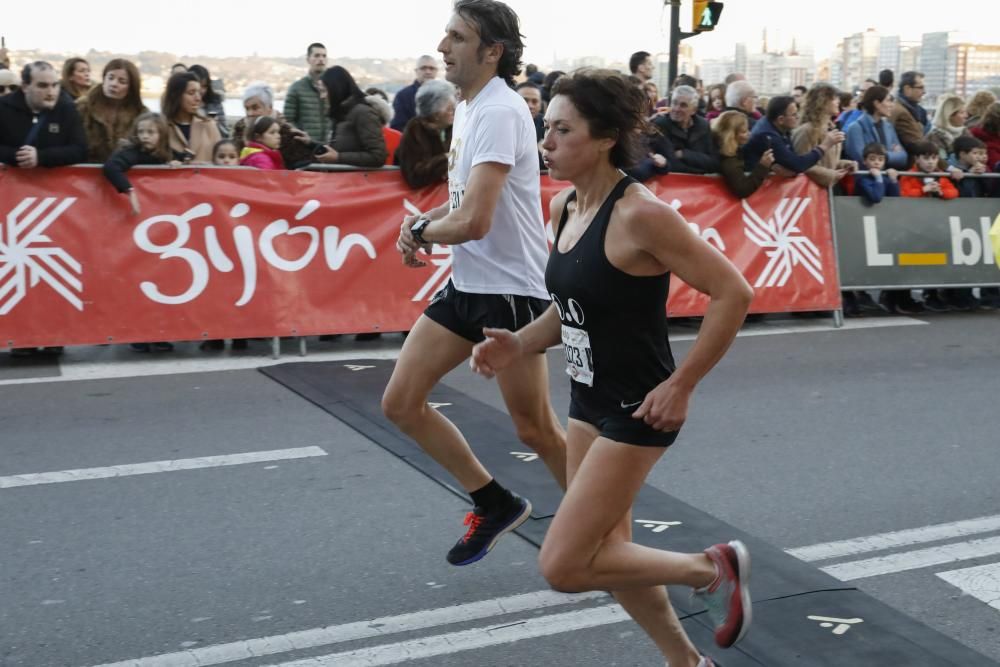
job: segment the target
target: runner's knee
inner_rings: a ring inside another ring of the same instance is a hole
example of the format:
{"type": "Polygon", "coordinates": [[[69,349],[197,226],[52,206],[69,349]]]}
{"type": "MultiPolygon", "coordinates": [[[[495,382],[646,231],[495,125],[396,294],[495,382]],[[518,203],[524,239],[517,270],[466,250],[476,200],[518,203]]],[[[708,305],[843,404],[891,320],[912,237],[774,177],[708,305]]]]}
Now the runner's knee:
{"type": "Polygon", "coordinates": [[[514,420],[518,439],[535,451],[544,451],[557,446],[560,440],[558,430],[546,414],[541,418],[523,416],[515,417],[514,420]]]}
{"type": "Polygon", "coordinates": [[[586,572],[579,560],[559,553],[553,549],[545,549],[544,544],[539,556],[539,568],[543,577],[553,590],[565,593],[576,593],[588,590],[586,572]]]}
{"type": "Polygon", "coordinates": [[[414,419],[420,415],[423,406],[423,402],[418,402],[411,400],[406,396],[405,392],[395,391],[391,388],[387,388],[383,395],[381,405],[383,415],[396,425],[402,425],[414,419]]]}

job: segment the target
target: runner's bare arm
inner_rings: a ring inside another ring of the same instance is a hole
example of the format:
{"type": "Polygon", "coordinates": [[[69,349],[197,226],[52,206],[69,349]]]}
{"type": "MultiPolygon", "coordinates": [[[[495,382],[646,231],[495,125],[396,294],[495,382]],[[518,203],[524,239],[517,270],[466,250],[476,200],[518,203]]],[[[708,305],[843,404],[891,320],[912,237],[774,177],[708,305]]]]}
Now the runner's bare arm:
{"type": "Polygon", "coordinates": [[[723,255],[693,232],[683,218],[671,207],[651,197],[632,197],[622,212],[628,224],[629,235],[635,245],[653,256],[657,262],[693,288],[709,296],[711,300],[695,343],[670,379],[671,383],[692,390],[720,359],[731,344],[744,320],[753,295],[753,290],[735,266],[723,255]]]}
{"type": "Polygon", "coordinates": [[[429,243],[438,243],[452,245],[483,238],[489,231],[496,206],[509,171],[509,166],[493,162],[486,162],[473,167],[460,206],[443,217],[436,219],[423,230],[422,237],[429,243]]]}

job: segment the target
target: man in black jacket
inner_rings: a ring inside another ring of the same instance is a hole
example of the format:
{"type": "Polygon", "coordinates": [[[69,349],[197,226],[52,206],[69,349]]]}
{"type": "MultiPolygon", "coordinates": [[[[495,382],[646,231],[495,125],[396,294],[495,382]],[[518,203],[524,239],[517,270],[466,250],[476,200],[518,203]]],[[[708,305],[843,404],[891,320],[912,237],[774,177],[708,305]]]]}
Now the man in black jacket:
{"type": "Polygon", "coordinates": [[[61,166],[83,162],[86,157],[87,147],[82,121],[70,97],[61,95],[58,74],[49,63],[38,61],[26,66],[23,71],[21,89],[0,98],[0,163],[26,168],[61,166]]]}
{"type": "Polygon", "coordinates": [[[394,115],[390,123],[391,128],[402,132],[409,121],[416,116],[416,104],[415,99],[418,89],[424,82],[435,79],[438,73],[438,61],[430,55],[424,55],[418,59],[415,69],[416,78],[410,85],[397,92],[393,100],[394,115]]]}
{"type": "Polygon", "coordinates": [[[671,144],[671,153],[667,157],[672,172],[704,174],[718,172],[719,162],[709,124],[703,117],[697,115],[699,95],[695,89],[684,84],[675,88],[671,97],[671,105],[669,115],[660,115],[653,122],[671,144]]]}

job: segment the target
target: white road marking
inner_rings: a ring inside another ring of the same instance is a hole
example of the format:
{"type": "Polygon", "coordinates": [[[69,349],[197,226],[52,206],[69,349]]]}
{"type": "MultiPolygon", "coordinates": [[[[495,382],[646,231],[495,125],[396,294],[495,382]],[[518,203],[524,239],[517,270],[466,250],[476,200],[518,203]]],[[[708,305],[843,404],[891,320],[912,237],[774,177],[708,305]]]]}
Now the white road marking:
{"type": "Polygon", "coordinates": [[[472,650],[534,638],[581,630],[631,620],[625,611],[617,604],[595,608],[526,619],[518,622],[439,635],[283,663],[271,667],[373,667],[389,665],[472,650]]]}
{"type": "Polygon", "coordinates": [[[374,637],[380,637],[417,630],[556,606],[575,604],[608,597],[603,591],[571,595],[546,590],[519,595],[433,609],[357,622],[198,648],[184,651],[103,664],[95,667],[202,667],[292,651],[312,648],[374,637]]]}
{"type": "Polygon", "coordinates": [[[46,484],[118,477],[237,465],[270,461],[306,458],[328,455],[321,447],[307,447],[175,460],[168,460],[142,463],[38,473],[32,473],[0,477],[0,489],[46,484]]]}
{"type": "MultiPolygon", "coordinates": [[[[896,317],[880,317],[869,319],[847,319],[841,328],[837,328],[825,320],[821,323],[805,324],[793,323],[787,320],[781,320],[786,324],[778,325],[767,322],[745,326],[738,332],[737,338],[776,335],[847,331],[894,327],[928,325],[928,322],[908,317],[900,316],[896,317]]],[[[697,333],[675,335],[671,333],[669,337],[671,341],[689,341],[696,339],[697,333]]]]}
{"type": "Polygon", "coordinates": [[[839,541],[818,544],[786,550],[787,553],[805,561],[810,562],[855,555],[888,549],[972,535],[1000,530],[1000,514],[984,517],[879,534],[839,541]]]}
{"type": "Polygon", "coordinates": [[[1000,610],[1000,562],[992,564],[938,573],[937,576],[994,608],[1000,610]]]}
{"type": "Polygon", "coordinates": [[[355,349],[333,352],[311,352],[305,357],[288,354],[278,359],[273,359],[266,353],[251,356],[242,354],[229,357],[207,357],[196,349],[189,354],[198,356],[184,357],[185,352],[180,350],[155,357],[135,354],[131,358],[115,355],[101,355],[108,348],[69,348],[60,361],[60,376],[4,379],[0,380],[0,386],[7,385],[123,378],[254,369],[292,362],[317,362],[346,361],[360,358],[371,359],[394,359],[398,357],[400,346],[396,345],[388,348],[376,349],[355,349]],[[111,356],[106,360],[94,359],[95,356],[111,356]]]}
{"type": "Polygon", "coordinates": [[[982,539],[942,545],[934,547],[867,559],[836,564],[821,568],[825,572],[843,581],[858,579],[895,573],[976,558],[1000,554],[1000,536],[982,539]]]}
{"type": "MultiPolygon", "coordinates": [[[[295,344],[285,344],[285,355],[276,360],[271,358],[263,342],[253,348],[259,354],[230,354],[226,351],[217,356],[209,356],[199,351],[194,344],[179,344],[176,351],[162,355],[141,355],[114,347],[69,347],[59,361],[59,376],[0,379],[0,386],[11,385],[123,378],[254,369],[291,362],[320,362],[374,359],[392,360],[398,357],[402,341],[389,340],[377,345],[357,345],[335,351],[323,350],[311,351],[304,358],[289,352],[295,344]]],[[[738,333],[738,337],[744,337],[861,330],[874,328],[925,325],[929,322],[907,317],[896,316],[846,320],[843,327],[838,329],[826,322],[805,324],[790,320],[769,321],[747,325],[738,333]]],[[[697,333],[670,334],[671,341],[694,341],[697,333]]]]}

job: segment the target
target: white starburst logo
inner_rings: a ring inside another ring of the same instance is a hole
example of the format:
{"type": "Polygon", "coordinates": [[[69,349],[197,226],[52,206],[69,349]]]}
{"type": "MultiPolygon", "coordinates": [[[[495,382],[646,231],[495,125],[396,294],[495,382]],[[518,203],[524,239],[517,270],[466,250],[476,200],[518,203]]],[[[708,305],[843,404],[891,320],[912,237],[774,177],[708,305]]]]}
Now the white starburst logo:
{"type": "Polygon", "coordinates": [[[755,287],[767,287],[784,286],[792,276],[793,267],[802,265],[820,284],[824,283],[819,250],[811,240],[802,233],[798,226],[798,221],[810,203],[810,198],[782,198],[771,219],[765,221],[744,199],[742,203],[744,211],[743,218],[745,236],[763,249],[770,260],[755,282],[755,287]]]}
{"type": "MultiPolygon", "coordinates": [[[[412,298],[413,302],[431,299],[436,293],[446,285],[452,274],[451,270],[452,264],[452,251],[450,246],[433,244],[430,262],[437,268],[433,275],[425,282],[421,288],[412,298]]],[[[405,209],[413,215],[420,216],[423,212],[406,198],[403,203],[405,209]]]]}
{"type": "Polygon", "coordinates": [[[12,211],[7,215],[6,224],[0,223],[0,315],[5,315],[24,299],[29,289],[35,287],[42,280],[78,310],[83,311],[83,303],[79,295],[84,287],[79,277],[82,273],[82,265],[63,249],[55,246],[45,232],[59,216],[75,203],[76,198],[70,197],[60,200],[54,197],[43,198],[39,203],[36,197],[27,197],[12,211]]]}

